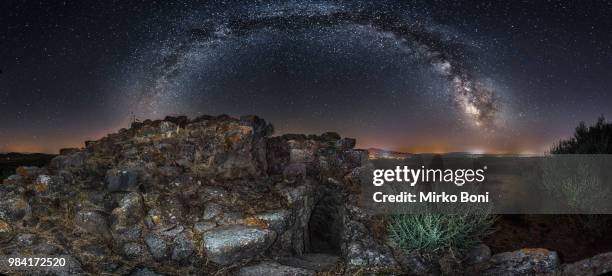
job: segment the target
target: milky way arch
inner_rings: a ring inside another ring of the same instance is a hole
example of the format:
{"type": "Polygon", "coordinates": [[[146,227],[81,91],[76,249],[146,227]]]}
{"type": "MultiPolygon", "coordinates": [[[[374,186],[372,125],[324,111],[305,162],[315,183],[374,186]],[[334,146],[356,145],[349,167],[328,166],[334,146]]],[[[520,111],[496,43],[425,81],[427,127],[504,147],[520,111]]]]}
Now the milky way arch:
{"type": "Polygon", "coordinates": [[[264,29],[282,32],[324,27],[338,27],[348,25],[357,25],[370,27],[381,34],[394,39],[406,50],[417,55],[422,60],[432,66],[435,72],[448,81],[452,100],[460,110],[478,126],[484,129],[490,129],[494,127],[497,115],[501,107],[494,90],[488,87],[478,80],[473,69],[470,65],[469,56],[465,50],[465,45],[447,38],[444,33],[427,28],[426,24],[410,22],[393,13],[360,9],[350,10],[326,7],[324,10],[319,7],[315,9],[295,10],[274,10],[270,13],[252,13],[214,22],[208,22],[190,29],[189,39],[173,49],[156,67],[153,87],[146,88],[141,97],[141,101],[151,100],[164,93],[159,84],[177,75],[181,69],[181,60],[186,59],[186,53],[195,45],[219,42],[230,38],[239,39],[264,29]]]}

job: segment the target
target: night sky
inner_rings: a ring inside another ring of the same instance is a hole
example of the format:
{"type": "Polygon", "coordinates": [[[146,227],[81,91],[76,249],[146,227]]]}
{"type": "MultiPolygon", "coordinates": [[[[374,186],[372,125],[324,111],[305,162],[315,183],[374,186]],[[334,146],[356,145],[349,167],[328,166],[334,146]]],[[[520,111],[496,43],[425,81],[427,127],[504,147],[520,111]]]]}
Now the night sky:
{"type": "Polygon", "coordinates": [[[579,121],[594,122],[598,116],[612,117],[612,1],[507,1],[477,2],[435,1],[379,1],[375,3],[346,1],[233,2],[225,1],[157,1],[9,1],[0,3],[0,151],[56,152],[59,148],[81,146],[84,140],[95,139],[129,125],[133,115],[140,120],[182,114],[193,117],[201,114],[258,115],[273,123],[278,133],[320,133],[331,130],[358,139],[358,148],[376,147],[413,152],[439,152],[460,151],[502,153],[542,153],[556,140],[570,135],[579,121]]]}

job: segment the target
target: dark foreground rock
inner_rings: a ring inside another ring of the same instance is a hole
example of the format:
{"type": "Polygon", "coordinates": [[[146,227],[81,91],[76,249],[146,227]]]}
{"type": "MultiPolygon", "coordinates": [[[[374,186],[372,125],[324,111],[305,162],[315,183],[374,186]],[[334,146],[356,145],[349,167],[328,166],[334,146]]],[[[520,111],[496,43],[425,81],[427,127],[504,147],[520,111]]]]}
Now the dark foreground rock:
{"type": "Polygon", "coordinates": [[[561,275],[591,276],[598,275],[606,275],[612,272],[612,251],[607,253],[599,254],[593,257],[573,263],[567,264],[562,267],[561,275]]]}

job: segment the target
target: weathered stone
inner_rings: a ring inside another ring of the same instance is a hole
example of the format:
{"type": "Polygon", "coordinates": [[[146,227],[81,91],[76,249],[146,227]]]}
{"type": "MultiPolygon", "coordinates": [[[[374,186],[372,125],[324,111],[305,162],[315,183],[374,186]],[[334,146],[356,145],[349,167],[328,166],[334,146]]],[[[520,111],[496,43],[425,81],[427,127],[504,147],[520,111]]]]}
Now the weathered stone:
{"type": "Polygon", "coordinates": [[[65,155],[62,154],[53,158],[50,162],[50,168],[57,170],[69,170],[82,168],[85,163],[86,158],[88,157],[87,153],[79,151],[65,155]]]}
{"type": "Polygon", "coordinates": [[[505,252],[494,255],[490,258],[491,259],[478,269],[480,274],[487,275],[517,275],[553,273],[559,268],[560,262],[558,255],[556,252],[540,248],[526,248],[511,252],[505,252]]]}
{"type": "Polygon", "coordinates": [[[217,227],[216,223],[208,221],[203,221],[205,222],[199,222],[195,223],[193,228],[196,233],[201,234],[214,228],[217,227]]]}
{"type": "Polygon", "coordinates": [[[144,216],[144,205],[142,197],[139,193],[131,192],[123,197],[120,201],[119,206],[112,211],[113,225],[118,225],[122,226],[131,225],[138,223],[144,216]]]}
{"type": "Polygon", "coordinates": [[[23,246],[29,246],[33,245],[36,241],[37,237],[35,234],[28,233],[24,233],[16,236],[16,241],[18,245],[23,246]]]}
{"type": "Polygon", "coordinates": [[[560,275],[575,276],[585,276],[606,275],[612,271],[612,252],[608,252],[593,256],[593,257],[572,263],[563,265],[560,275]]]}
{"type": "Polygon", "coordinates": [[[479,243],[479,244],[470,249],[467,253],[464,262],[469,265],[480,263],[487,261],[491,258],[491,251],[489,247],[485,244],[483,243],[479,243]]]}
{"type": "Polygon", "coordinates": [[[117,225],[113,225],[111,232],[112,236],[116,242],[122,243],[131,242],[135,242],[140,240],[143,231],[143,227],[139,224],[135,224],[137,225],[121,226],[117,225]]]}
{"type": "Polygon", "coordinates": [[[167,258],[168,256],[168,247],[166,241],[154,233],[149,233],[145,238],[145,242],[147,245],[152,256],[157,260],[163,260],[167,258]]]}
{"type": "Polygon", "coordinates": [[[86,232],[101,236],[105,239],[109,240],[112,238],[110,232],[108,224],[108,220],[106,216],[102,213],[98,211],[94,210],[82,210],[77,212],[75,216],[75,225],[79,227],[86,232]]]}
{"type": "Polygon", "coordinates": [[[219,225],[223,225],[224,226],[228,225],[243,224],[244,222],[244,214],[241,212],[225,212],[221,217],[216,220],[219,225]]]}
{"type": "Polygon", "coordinates": [[[6,222],[2,220],[0,220],[0,243],[4,242],[12,238],[12,235],[13,233],[11,225],[6,222]]]}
{"type": "Polygon", "coordinates": [[[315,276],[315,271],[305,269],[301,268],[284,265],[274,262],[263,262],[258,264],[244,267],[239,270],[238,275],[241,276],[256,276],[267,275],[290,276],[315,276]]]}
{"type": "Polygon", "coordinates": [[[215,203],[210,203],[208,204],[207,204],[204,210],[204,212],[202,216],[202,219],[207,220],[213,219],[213,218],[222,213],[224,208],[220,205],[215,203]]]}
{"type": "Polygon", "coordinates": [[[52,187],[54,181],[52,177],[48,175],[39,175],[36,180],[34,184],[34,191],[36,194],[43,195],[49,194],[51,192],[50,190],[52,187]]]}
{"type": "Polygon", "coordinates": [[[195,244],[190,234],[186,233],[187,232],[183,232],[179,234],[174,238],[174,249],[173,247],[171,258],[178,262],[184,262],[190,258],[195,252],[195,244]]]}
{"type": "Polygon", "coordinates": [[[143,256],[145,250],[144,246],[138,243],[132,242],[123,245],[123,252],[124,256],[130,259],[135,259],[139,258],[143,256]]]}
{"type": "Polygon", "coordinates": [[[449,252],[444,252],[438,259],[437,261],[440,269],[440,272],[444,275],[451,275],[460,273],[462,270],[461,262],[457,259],[453,253],[449,252]]]}
{"type": "Polygon", "coordinates": [[[402,250],[398,248],[394,247],[394,252],[395,258],[401,267],[403,272],[408,272],[413,275],[428,275],[430,274],[435,275],[441,273],[433,273],[434,271],[437,272],[437,264],[434,264],[432,261],[425,258],[422,255],[415,251],[411,252],[407,254],[402,250]]]}
{"type": "Polygon", "coordinates": [[[307,172],[307,167],[305,163],[291,163],[283,169],[283,176],[289,178],[302,178],[306,176],[307,172]]]}
{"type": "Polygon", "coordinates": [[[254,216],[257,220],[264,222],[266,226],[278,233],[281,233],[285,231],[291,222],[292,217],[291,216],[291,212],[288,210],[271,210],[266,212],[258,214],[254,216]]]}
{"type": "Polygon", "coordinates": [[[108,171],[107,170],[106,179],[106,186],[107,190],[111,192],[120,191],[138,191],[138,173],[134,170],[119,170],[113,169],[108,171]]]}
{"type": "Polygon", "coordinates": [[[266,229],[261,229],[257,227],[252,227],[240,225],[232,225],[234,226],[220,227],[213,230],[206,232],[202,235],[202,245],[207,257],[212,261],[219,264],[227,264],[247,258],[253,257],[262,253],[271,245],[275,238],[276,232],[266,229]]]}
{"type": "Polygon", "coordinates": [[[19,196],[14,197],[4,198],[0,203],[0,219],[10,222],[14,222],[22,219],[27,216],[31,213],[31,207],[27,201],[23,198],[19,196]]]}

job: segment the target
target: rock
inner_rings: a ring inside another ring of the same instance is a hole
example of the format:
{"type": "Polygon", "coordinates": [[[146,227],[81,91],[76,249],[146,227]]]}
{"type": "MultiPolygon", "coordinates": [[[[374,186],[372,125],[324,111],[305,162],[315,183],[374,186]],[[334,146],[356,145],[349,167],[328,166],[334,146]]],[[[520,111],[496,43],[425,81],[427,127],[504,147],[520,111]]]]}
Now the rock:
{"type": "Polygon", "coordinates": [[[588,276],[603,275],[612,272],[612,252],[608,252],[593,256],[593,257],[572,263],[563,265],[561,271],[560,275],[575,276],[588,276]]]}
{"type": "Polygon", "coordinates": [[[173,261],[174,260],[178,262],[185,262],[189,257],[195,253],[195,244],[191,237],[185,232],[183,232],[179,234],[174,238],[174,246],[171,257],[173,261]]]}
{"type": "Polygon", "coordinates": [[[204,212],[201,219],[208,220],[215,218],[218,215],[222,213],[224,208],[220,205],[215,203],[211,203],[207,204],[204,210],[204,212]]]}
{"type": "Polygon", "coordinates": [[[385,245],[377,243],[364,224],[354,220],[350,220],[344,223],[343,232],[340,237],[344,240],[341,246],[342,253],[344,252],[348,269],[367,269],[371,271],[392,271],[397,269],[399,265],[393,256],[391,249],[385,245]]]}
{"type": "Polygon", "coordinates": [[[336,147],[343,150],[351,149],[355,147],[356,143],[356,139],[350,138],[342,138],[342,139],[337,141],[336,143],[336,147]]]}
{"type": "Polygon", "coordinates": [[[146,243],[153,258],[157,260],[165,260],[168,256],[168,247],[166,241],[154,233],[149,233],[145,238],[145,243],[146,243]]]}
{"type": "Polygon", "coordinates": [[[449,275],[458,274],[462,272],[462,268],[460,260],[457,259],[452,252],[444,252],[438,259],[438,263],[440,270],[443,275],[449,275]]]}
{"type": "Polygon", "coordinates": [[[11,225],[6,222],[2,220],[0,220],[0,243],[10,240],[12,237],[12,229],[11,225]]]}
{"type": "Polygon", "coordinates": [[[106,186],[107,190],[111,192],[120,191],[138,191],[138,174],[134,169],[126,170],[122,170],[112,169],[107,171],[106,178],[106,186]]]}
{"type": "Polygon", "coordinates": [[[553,273],[559,268],[560,262],[558,254],[555,252],[540,248],[526,248],[515,251],[500,253],[492,256],[488,262],[478,265],[476,270],[481,274],[486,275],[517,275],[553,273]]]}
{"type": "Polygon", "coordinates": [[[35,234],[25,233],[21,234],[20,234],[16,237],[16,241],[18,245],[23,246],[29,246],[33,245],[36,241],[37,237],[35,234]]]}
{"type": "Polygon", "coordinates": [[[219,187],[204,187],[202,190],[203,195],[206,200],[221,200],[227,197],[227,192],[223,189],[219,187]]]}
{"type": "Polygon", "coordinates": [[[273,230],[277,233],[281,233],[285,231],[291,222],[292,217],[291,216],[291,212],[288,210],[271,210],[266,212],[255,215],[254,217],[258,220],[266,224],[266,226],[273,230]]]}
{"type": "Polygon", "coordinates": [[[305,163],[291,163],[283,169],[283,176],[289,178],[302,178],[306,176],[307,172],[307,167],[305,163]]]}
{"type": "Polygon", "coordinates": [[[426,275],[431,274],[435,275],[440,273],[432,273],[437,271],[437,265],[431,261],[426,259],[417,252],[410,252],[409,254],[405,254],[397,248],[394,253],[398,262],[401,266],[403,271],[408,272],[414,275],[426,275]]]}
{"type": "Polygon", "coordinates": [[[123,197],[120,201],[119,206],[112,211],[113,225],[118,225],[123,226],[132,225],[138,223],[144,216],[144,205],[142,196],[136,192],[131,192],[123,197]]]}
{"type": "Polygon", "coordinates": [[[234,225],[225,227],[219,227],[213,230],[206,232],[202,235],[202,245],[208,259],[218,264],[224,265],[247,258],[253,257],[262,253],[272,244],[276,236],[276,232],[266,229],[261,229],[257,227],[253,227],[240,225],[234,225]]]}
{"type": "Polygon", "coordinates": [[[143,231],[143,227],[139,224],[134,225],[125,226],[113,225],[111,233],[113,238],[115,242],[121,243],[130,242],[136,242],[140,240],[141,235],[143,231]]]}
{"type": "Polygon", "coordinates": [[[479,243],[479,244],[475,246],[467,252],[464,260],[465,264],[469,265],[473,265],[479,263],[481,263],[487,261],[491,258],[491,251],[489,247],[485,244],[483,243],[479,243]]]}
{"type": "Polygon", "coordinates": [[[27,216],[31,213],[31,208],[27,201],[19,196],[17,197],[13,197],[5,198],[0,201],[0,219],[10,222],[14,222],[22,219],[27,216]]]}
{"type": "Polygon", "coordinates": [[[40,243],[36,244],[32,249],[32,251],[38,253],[36,254],[49,255],[55,255],[63,253],[62,249],[59,245],[52,241],[43,239],[40,243]]]}
{"type": "Polygon", "coordinates": [[[77,212],[75,216],[75,225],[79,227],[86,232],[100,236],[107,240],[112,240],[108,224],[108,220],[106,216],[102,213],[98,211],[94,210],[82,210],[77,212]]]}
{"type": "Polygon", "coordinates": [[[281,264],[289,266],[302,268],[308,270],[319,272],[329,271],[333,269],[336,265],[340,257],[332,255],[319,253],[310,253],[308,254],[304,254],[300,256],[284,257],[279,260],[281,264]]]}
{"type": "Polygon", "coordinates": [[[185,207],[182,202],[179,196],[164,196],[159,198],[157,204],[150,209],[147,215],[145,222],[151,228],[159,229],[164,230],[169,229],[174,227],[182,222],[187,212],[185,207]]]}
{"type": "Polygon", "coordinates": [[[217,227],[216,223],[207,221],[203,222],[198,222],[194,224],[194,230],[197,234],[201,234],[214,228],[217,227]]]}
{"type": "Polygon", "coordinates": [[[123,245],[123,255],[130,259],[136,259],[142,257],[145,251],[145,250],[144,246],[138,243],[134,242],[130,242],[123,245]]]}
{"type": "Polygon", "coordinates": [[[53,158],[50,162],[49,167],[56,170],[69,170],[78,169],[83,167],[88,156],[85,152],[78,151],[73,153],[67,154],[66,155],[62,154],[53,158]]]}
{"type": "Polygon", "coordinates": [[[34,184],[34,192],[39,195],[45,195],[51,193],[51,189],[54,181],[52,177],[48,175],[39,175],[36,180],[34,184]]]}
{"type": "Polygon", "coordinates": [[[246,266],[241,268],[238,273],[239,276],[259,276],[263,275],[294,276],[315,276],[315,271],[305,269],[301,268],[283,265],[275,262],[263,262],[256,265],[246,266]]]}
{"type": "Polygon", "coordinates": [[[217,223],[224,226],[229,225],[242,224],[245,222],[244,219],[244,214],[241,212],[225,212],[221,217],[216,219],[217,223]]]}

